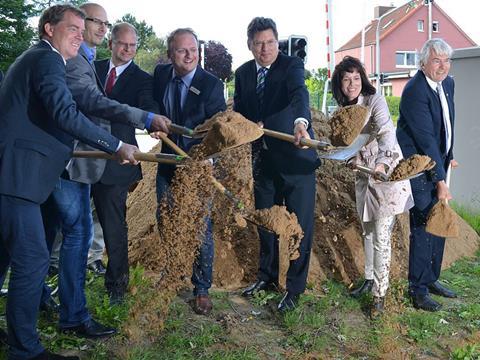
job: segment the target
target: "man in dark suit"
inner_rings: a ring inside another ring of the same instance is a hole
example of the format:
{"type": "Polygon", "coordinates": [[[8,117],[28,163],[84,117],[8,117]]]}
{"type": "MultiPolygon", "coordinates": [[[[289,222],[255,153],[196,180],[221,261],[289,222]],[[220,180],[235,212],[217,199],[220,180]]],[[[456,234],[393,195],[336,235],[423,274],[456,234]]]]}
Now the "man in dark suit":
{"type": "Polygon", "coordinates": [[[78,359],[78,357],[66,357],[50,353],[42,348],[36,328],[37,317],[44,280],[47,273],[49,258],[40,208],[58,182],[60,175],[71,158],[75,138],[109,153],[117,153],[119,159],[135,163],[133,153],[137,147],[122,143],[106,131],[95,125],[78,110],[65,81],[65,61],[75,56],[81,44],[85,14],[71,5],[58,5],[46,9],[39,21],[39,34],[42,41],[23,53],[8,70],[0,91],[0,125],[3,129],[0,133],[0,240],[0,274],[10,263],[11,269],[7,307],[9,359],[78,359]]]}
{"type": "MultiPolygon", "coordinates": [[[[266,128],[293,134],[299,143],[300,138],[314,138],[310,123],[309,95],[304,82],[304,67],[300,58],[285,56],[278,51],[278,34],[275,22],[268,18],[257,17],[252,20],[247,29],[248,46],[255,58],[237,69],[235,76],[234,110],[239,112],[248,119],[257,122],[266,128]]],[[[252,145],[255,205],[257,209],[269,208],[276,204],[286,206],[289,211],[295,213],[304,232],[300,247],[300,258],[291,262],[287,275],[287,291],[278,306],[280,312],[295,308],[299,295],[304,292],[307,278],[313,234],[315,194],[315,170],[320,163],[313,149],[300,149],[287,142],[265,137],[252,145]]],[[[257,291],[270,288],[278,284],[278,240],[274,235],[259,229],[260,243],[260,262],[257,281],[243,291],[243,296],[253,296],[257,291]]]]}
{"type": "Polygon", "coordinates": [[[438,282],[443,256],[445,239],[425,232],[426,218],[430,210],[437,201],[452,199],[446,180],[447,168],[458,166],[453,156],[454,98],[454,80],[448,76],[452,49],[443,39],[430,39],[424,45],[420,54],[419,71],[408,83],[403,91],[400,106],[400,115],[397,127],[397,137],[405,158],[415,154],[427,155],[437,163],[429,173],[411,180],[412,191],[415,205],[410,211],[409,285],[409,294],[415,307],[429,311],[438,311],[442,306],[430,297],[430,293],[450,298],[457,297],[455,293],[438,282]]]}
{"type": "MultiPolygon", "coordinates": [[[[107,161],[104,171],[99,181],[92,185],[91,190],[97,213],[103,232],[108,258],[107,270],[105,276],[105,286],[113,304],[122,301],[127,288],[129,276],[128,251],[128,232],[126,220],[126,203],[129,187],[143,178],[140,166],[121,166],[113,161],[107,161]]],[[[158,112],[158,106],[153,97],[153,77],[140,69],[133,61],[136,52],[138,39],[136,29],[128,23],[119,23],[113,27],[109,44],[112,54],[110,59],[95,62],[97,73],[106,91],[107,96],[122,103],[149,111],[158,112]]],[[[137,144],[135,137],[135,127],[126,124],[111,122],[111,133],[123,141],[132,144],[137,144]]]]}
{"type": "MultiPolygon", "coordinates": [[[[179,125],[194,128],[220,111],[224,111],[226,106],[223,94],[223,85],[220,80],[198,66],[198,40],[194,31],[188,28],[174,30],[168,37],[167,42],[168,49],[167,53],[172,64],[157,66],[154,73],[154,97],[160,108],[160,113],[168,116],[175,123],[179,125]]],[[[194,312],[205,315],[212,310],[212,303],[208,295],[208,291],[211,286],[214,248],[210,217],[207,221],[207,229],[197,258],[193,267],[192,281],[195,295],[194,312]]],[[[173,178],[175,167],[159,164],[156,178],[157,199],[159,204],[167,192],[173,178]]],[[[190,139],[173,134],[169,136],[183,150],[188,151],[198,140],[190,139]]],[[[162,152],[173,152],[167,145],[163,145],[162,152]]]]}
{"type": "MultiPolygon", "coordinates": [[[[88,252],[93,236],[93,223],[90,205],[90,185],[99,181],[106,167],[106,159],[86,159],[74,158],[69,164],[60,181],[60,186],[53,191],[50,201],[53,205],[44,214],[50,217],[55,210],[60,215],[63,238],[60,252],[59,267],[59,288],[60,310],[59,325],[62,331],[73,333],[81,337],[96,338],[109,336],[115,333],[115,329],[104,326],[91,318],[86,305],[86,299],[84,290],[88,252]]],[[[168,120],[164,117],[120,103],[106,96],[93,64],[96,46],[101,44],[109,26],[106,10],[98,4],[88,3],[80,7],[86,13],[84,39],[77,56],[68,60],[66,77],[68,86],[78,107],[91,121],[110,132],[110,122],[121,122],[140,129],[146,128],[152,131],[164,131],[168,133],[168,120]]],[[[75,150],[91,150],[90,144],[79,142],[76,146],[75,150]]]]}

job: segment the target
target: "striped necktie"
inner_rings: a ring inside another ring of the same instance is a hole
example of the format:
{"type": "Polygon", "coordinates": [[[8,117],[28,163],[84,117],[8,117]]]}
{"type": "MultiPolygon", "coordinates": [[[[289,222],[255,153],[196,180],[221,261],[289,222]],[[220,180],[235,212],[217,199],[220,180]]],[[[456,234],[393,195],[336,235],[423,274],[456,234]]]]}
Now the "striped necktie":
{"type": "Polygon", "coordinates": [[[266,67],[262,67],[258,69],[257,74],[257,82],[256,91],[258,98],[260,106],[264,105],[263,104],[263,100],[265,85],[265,80],[266,74],[268,70],[266,67]]]}

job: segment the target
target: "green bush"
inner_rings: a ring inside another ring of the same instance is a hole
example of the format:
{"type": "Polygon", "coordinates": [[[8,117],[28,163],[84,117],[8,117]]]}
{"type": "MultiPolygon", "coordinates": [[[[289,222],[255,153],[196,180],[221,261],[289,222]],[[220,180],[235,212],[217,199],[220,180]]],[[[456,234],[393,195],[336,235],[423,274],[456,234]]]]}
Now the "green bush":
{"type": "Polygon", "coordinates": [[[400,97],[392,96],[386,96],[385,98],[393,121],[396,125],[399,115],[399,111],[400,97]]]}

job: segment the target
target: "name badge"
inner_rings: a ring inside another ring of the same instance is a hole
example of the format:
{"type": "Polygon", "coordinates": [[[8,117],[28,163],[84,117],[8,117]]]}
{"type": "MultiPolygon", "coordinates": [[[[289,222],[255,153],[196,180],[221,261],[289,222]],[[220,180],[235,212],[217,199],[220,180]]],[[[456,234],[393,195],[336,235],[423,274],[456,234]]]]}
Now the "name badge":
{"type": "Polygon", "coordinates": [[[200,95],[201,91],[196,88],[193,86],[192,85],[189,89],[190,91],[197,95],[200,95]]]}

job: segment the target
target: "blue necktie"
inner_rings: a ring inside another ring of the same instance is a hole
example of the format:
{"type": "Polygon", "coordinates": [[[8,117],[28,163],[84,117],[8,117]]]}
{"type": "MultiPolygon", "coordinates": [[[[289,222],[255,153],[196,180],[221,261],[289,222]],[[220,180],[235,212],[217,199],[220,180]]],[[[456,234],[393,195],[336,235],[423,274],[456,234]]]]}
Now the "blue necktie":
{"type": "Polygon", "coordinates": [[[256,91],[259,102],[260,108],[263,104],[263,99],[264,95],[265,83],[266,74],[268,70],[266,67],[262,67],[258,69],[257,74],[257,82],[256,91]]]}

